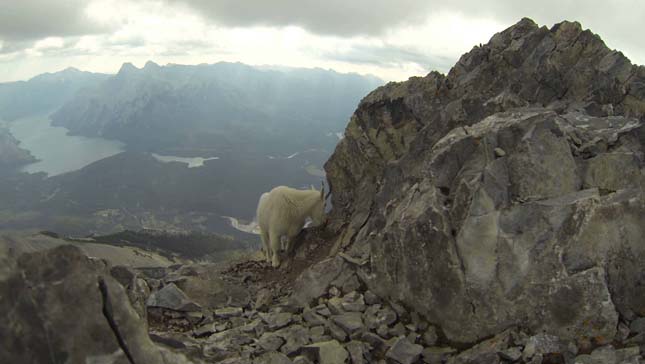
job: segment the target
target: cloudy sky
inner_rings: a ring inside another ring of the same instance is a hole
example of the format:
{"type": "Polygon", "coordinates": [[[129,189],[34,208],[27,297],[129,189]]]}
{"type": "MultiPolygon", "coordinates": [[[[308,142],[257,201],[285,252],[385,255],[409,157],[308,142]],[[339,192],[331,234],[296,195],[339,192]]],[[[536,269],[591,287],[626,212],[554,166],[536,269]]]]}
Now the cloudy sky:
{"type": "Polygon", "coordinates": [[[645,64],[645,40],[642,36],[645,2],[641,0],[501,0],[495,1],[473,0],[132,0],[0,0],[0,82],[27,79],[40,73],[57,71],[71,66],[90,71],[116,73],[123,62],[131,62],[140,67],[149,59],[162,65],[169,63],[191,64],[237,61],[249,64],[331,68],[341,72],[371,73],[387,80],[402,80],[414,75],[423,75],[432,70],[447,71],[460,55],[527,15],[539,24],[550,26],[564,19],[580,21],[584,27],[599,33],[609,47],[623,51],[634,63],[645,64]]]}

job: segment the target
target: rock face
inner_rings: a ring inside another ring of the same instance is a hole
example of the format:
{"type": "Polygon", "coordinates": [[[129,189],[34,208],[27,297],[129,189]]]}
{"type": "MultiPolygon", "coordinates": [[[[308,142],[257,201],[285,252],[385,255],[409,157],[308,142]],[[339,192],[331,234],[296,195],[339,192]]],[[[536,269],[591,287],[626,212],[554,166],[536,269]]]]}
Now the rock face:
{"type": "Polygon", "coordinates": [[[19,260],[13,274],[6,280],[0,281],[0,311],[8,314],[0,322],[0,363],[51,363],[58,362],[81,363],[89,362],[102,363],[193,363],[183,356],[157,346],[149,339],[145,318],[141,318],[130,304],[124,288],[111,276],[104,261],[87,258],[78,248],[68,245],[41,252],[24,254],[19,260]]]}
{"type": "Polygon", "coordinates": [[[620,52],[609,50],[599,37],[575,23],[563,22],[549,29],[524,19],[463,56],[447,76],[435,72],[400,83],[389,83],[364,98],[350,121],[345,134],[325,168],[332,190],[331,228],[339,232],[335,247],[355,259],[370,262],[358,269],[371,291],[382,297],[398,301],[424,315],[450,342],[474,343],[518,324],[533,332],[545,332],[579,342],[609,343],[614,338],[619,316],[645,315],[645,266],[638,263],[645,259],[645,67],[632,65],[620,52]]]}

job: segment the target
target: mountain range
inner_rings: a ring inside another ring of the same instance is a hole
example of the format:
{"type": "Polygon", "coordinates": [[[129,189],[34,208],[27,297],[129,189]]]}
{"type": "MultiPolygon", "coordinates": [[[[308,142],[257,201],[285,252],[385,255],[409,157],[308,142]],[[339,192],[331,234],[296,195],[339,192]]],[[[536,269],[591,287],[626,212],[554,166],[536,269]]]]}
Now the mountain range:
{"type": "Polygon", "coordinates": [[[129,149],[193,156],[209,156],[224,152],[269,154],[274,153],[290,153],[311,148],[333,148],[337,141],[336,133],[342,131],[355,106],[363,96],[384,82],[374,77],[340,73],[319,69],[259,68],[237,63],[221,63],[193,66],[175,65],[161,66],[149,61],[141,70],[128,63],[124,64],[117,74],[75,96],[52,115],[53,124],[65,127],[75,134],[121,140],[127,144],[129,149]]]}
{"type": "Polygon", "coordinates": [[[81,89],[95,85],[111,77],[105,74],[86,72],[71,67],[59,72],[42,74],[25,81],[0,83],[0,119],[12,121],[25,116],[49,112],[53,111],[69,100],[81,89]]]}

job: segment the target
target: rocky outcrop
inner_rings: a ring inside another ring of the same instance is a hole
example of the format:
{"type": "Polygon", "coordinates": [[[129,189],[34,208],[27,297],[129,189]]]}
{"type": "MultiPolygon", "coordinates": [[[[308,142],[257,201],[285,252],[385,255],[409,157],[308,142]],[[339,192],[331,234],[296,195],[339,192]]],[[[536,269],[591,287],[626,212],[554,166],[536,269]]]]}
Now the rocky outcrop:
{"type": "Polygon", "coordinates": [[[156,345],[149,339],[145,317],[141,317],[130,304],[125,289],[110,274],[104,261],[87,258],[78,248],[68,245],[45,251],[25,254],[21,256],[11,276],[0,282],[0,311],[6,314],[0,322],[0,363],[56,363],[60,362],[77,363],[95,362],[106,363],[193,363],[182,354],[178,354],[156,345]]]}
{"type": "Polygon", "coordinates": [[[645,68],[633,65],[620,52],[609,50],[598,36],[569,21],[547,29],[526,18],[463,56],[447,76],[435,72],[400,83],[391,83],[374,91],[361,102],[335,152],[325,167],[332,190],[331,227],[339,233],[334,246],[355,261],[368,262],[358,270],[369,288],[377,294],[418,311],[441,332],[450,343],[476,343],[517,325],[532,333],[545,332],[582,345],[609,344],[615,337],[619,319],[629,320],[645,315],[645,268],[637,263],[645,258],[645,126],[645,68]]]}

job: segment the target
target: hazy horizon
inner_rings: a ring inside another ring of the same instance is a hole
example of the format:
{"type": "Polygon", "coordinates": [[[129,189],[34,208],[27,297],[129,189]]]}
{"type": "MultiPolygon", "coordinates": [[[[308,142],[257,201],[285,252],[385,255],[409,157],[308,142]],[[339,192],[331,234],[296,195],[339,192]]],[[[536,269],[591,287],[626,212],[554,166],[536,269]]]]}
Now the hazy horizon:
{"type": "Polygon", "coordinates": [[[47,71],[29,76],[23,79],[18,79],[10,81],[0,81],[0,84],[5,83],[28,81],[36,77],[49,74],[55,74],[70,70],[75,70],[81,72],[86,72],[106,75],[111,76],[118,74],[123,66],[129,64],[140,70],[144,69],[145,65],[151,62],[161,67],[174,66],[200,66],[204,65],[208,66],[223,63],[241,64],[261,70],[266,69],[280,69],[285,68],[295,70],[299,69],[308,70],[318,70],[334,72],[341,74],[353,75],[352,74],[365,77],[373,77],[382,81],[387,81],[373,74],[349,71],[345,72],[336,70],[331,68],[315,67],[295,67],[276,64],[258,64],[258,65],[239,62],[218,61],[210,63],[185,64],[173,63],[159,63],[152,60],[148,60],[136,63],[125,61],[113,72],[104,72],[85,69],[81,66],[71,65],[61,68],[47,71]]]}

